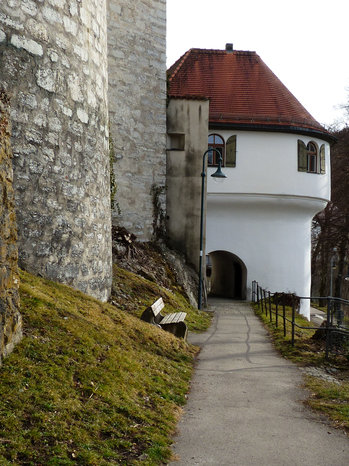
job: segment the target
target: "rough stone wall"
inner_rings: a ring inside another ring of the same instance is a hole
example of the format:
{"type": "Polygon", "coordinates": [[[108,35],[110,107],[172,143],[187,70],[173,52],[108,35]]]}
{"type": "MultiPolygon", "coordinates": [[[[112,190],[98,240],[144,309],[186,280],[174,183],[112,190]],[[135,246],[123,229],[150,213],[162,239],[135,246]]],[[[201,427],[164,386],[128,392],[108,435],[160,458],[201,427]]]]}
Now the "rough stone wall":
{"type": "Polygon", "coordinates": [[[10,141],[9,114],[9,102],[4,92],[0,89],[0,365],[3,358],[12,350],[14,346],[20,339],[22,335],[22,324],[21,317],[18,311],[19,305],[18,282],[19,284],[17,265],[18,256],[16,243],[17,237],[14,196],[12,183],[13,179],[12,166],[12,157],[10,141]]]}
{"type": "Polygon", "coordinates": [[[0,0],[0,84],[12,97],[12,106],[14,171],[19,239],[19,265],[30,271],[68,284],[102,300],[108,299],[111,283],[111,252],[107,96],[107,73],[106,0],[0,0]]]}
{"type": "Polygon", "coordinates": [[[115,150],[115,160],[114,169],[118,189],[116,196],[120,211],[116,208],[113,213],[113,223],[127,228],[141,240],[150,240],[159,226],[160,211],[153,205],[156,200],[160,209],[165,209],[166,133],[166,0],[109,0],[108,13],[108,47],[110,128],[115,150]]]}

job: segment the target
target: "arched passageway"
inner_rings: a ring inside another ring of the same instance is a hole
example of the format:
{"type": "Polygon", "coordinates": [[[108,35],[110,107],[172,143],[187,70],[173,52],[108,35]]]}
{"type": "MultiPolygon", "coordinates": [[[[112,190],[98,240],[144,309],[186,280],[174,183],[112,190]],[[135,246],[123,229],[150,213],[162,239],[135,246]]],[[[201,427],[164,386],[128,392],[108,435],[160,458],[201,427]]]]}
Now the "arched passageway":
{"type": "Polygon", "coordinates": [[[246,299],[246,292],[247,270],[245,265],[239,257],[227,251],[215,251],[208,254],[206,271],[209,295],[242,300],[246,299]]]}

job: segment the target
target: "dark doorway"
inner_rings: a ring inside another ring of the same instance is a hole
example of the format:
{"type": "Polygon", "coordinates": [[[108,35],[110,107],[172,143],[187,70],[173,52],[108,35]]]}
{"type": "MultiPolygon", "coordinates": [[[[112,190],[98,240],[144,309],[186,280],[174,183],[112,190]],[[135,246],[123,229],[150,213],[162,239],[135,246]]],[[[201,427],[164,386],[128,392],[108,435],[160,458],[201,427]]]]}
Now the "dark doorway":
{"type": "Polygon", "coordinates": [[[208,256],[207,276],[209,295],[244,300],[246,299],[246,290],[247,270],[245,265],[239,257],[227,251],[213,251],[208,256]]]}

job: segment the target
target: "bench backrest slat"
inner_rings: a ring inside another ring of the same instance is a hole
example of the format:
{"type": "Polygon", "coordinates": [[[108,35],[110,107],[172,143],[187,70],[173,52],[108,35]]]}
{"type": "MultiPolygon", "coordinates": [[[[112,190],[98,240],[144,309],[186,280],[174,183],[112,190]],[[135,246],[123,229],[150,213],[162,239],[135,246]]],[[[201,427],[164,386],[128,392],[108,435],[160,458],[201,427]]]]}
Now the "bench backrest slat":
{"type": "Polygon", "coordinates": [[[154,314],[154,316],[158,316],[156,315],[159,314],[164,307],[164,303],[162,297],[160,297],[157,301],[150,306],[154,314]]]}

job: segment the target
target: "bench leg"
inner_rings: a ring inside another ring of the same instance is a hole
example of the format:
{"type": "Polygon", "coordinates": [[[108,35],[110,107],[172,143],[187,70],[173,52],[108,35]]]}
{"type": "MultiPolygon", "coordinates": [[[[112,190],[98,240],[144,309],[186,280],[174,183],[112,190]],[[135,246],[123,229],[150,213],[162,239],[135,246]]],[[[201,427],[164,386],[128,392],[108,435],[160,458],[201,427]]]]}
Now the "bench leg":
{"type": "Polygon", "coordinates": [[[175,335],[176,337],[185,339],[186,341],[187,335],[187,325],[183,322],[176,322],[178,323],[174,323],[166,324],[162,325],[162,328],[167,331],[175,335]]]}

